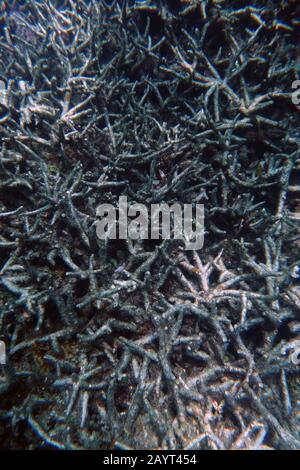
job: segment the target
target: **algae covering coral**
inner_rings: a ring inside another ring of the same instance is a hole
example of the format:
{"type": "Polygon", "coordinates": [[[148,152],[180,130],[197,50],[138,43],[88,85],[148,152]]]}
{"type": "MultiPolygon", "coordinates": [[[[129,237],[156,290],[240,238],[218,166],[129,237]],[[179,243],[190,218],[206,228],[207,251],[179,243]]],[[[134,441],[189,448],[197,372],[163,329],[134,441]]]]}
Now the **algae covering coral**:
{"type": "Polygon", "coordinates": [[[197,0],[193,1],[42,0],[1,2],[0,26],[0,338],[6,346],[6,364],[0,367],[0,445],[2,449],[300,449],[300,330],[299,243],[300,141],[299,106],[296,87],[300,69],[299,44],[300,9],[297,1],[197,0]],[[186,251],[181,240],[99,240],[95,228],[97,205],[105,203],[116,204],[120,196],[126,196],[129,203],[205,204],[205,238],[202,250],[186,251]]]}

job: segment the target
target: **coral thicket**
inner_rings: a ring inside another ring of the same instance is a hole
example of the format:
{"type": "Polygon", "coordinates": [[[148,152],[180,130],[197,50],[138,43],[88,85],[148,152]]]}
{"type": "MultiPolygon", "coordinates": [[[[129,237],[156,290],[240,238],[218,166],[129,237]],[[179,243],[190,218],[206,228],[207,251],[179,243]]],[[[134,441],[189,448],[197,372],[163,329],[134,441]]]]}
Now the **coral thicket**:
{"type": "Polygon", "coordinates": [[[300,120],[294,84],[299,77],[299,3],[294,1],[195,0],[191,1],[41,0],[1,2],[0,28],[0,336],[7,348],[6,365],[0,366],[0,447],[7,449],[114,449],[299,449],[300,372],[299,221],[300,120]],[[97,206],[104,203],[117,204],[119,196],[127,196],[128,203],[205,204],[205,233],[203,249],[188,251],[181,240],[99,240],[95,227],[97,206]]]}

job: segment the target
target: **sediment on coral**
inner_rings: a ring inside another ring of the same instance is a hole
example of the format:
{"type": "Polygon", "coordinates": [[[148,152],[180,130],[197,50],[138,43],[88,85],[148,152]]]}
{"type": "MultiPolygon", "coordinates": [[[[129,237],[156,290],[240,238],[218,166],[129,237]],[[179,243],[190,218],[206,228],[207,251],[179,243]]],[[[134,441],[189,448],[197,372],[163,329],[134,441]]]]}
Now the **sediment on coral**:
{"type": "Polygon", "coordinates": [[[37,1],[6,1],[0,9],[0,335],[7,348],[7,363],[0,368],[0,447],[7,449],[93,449],[104,448],[147,449],[294,449],[300,447],[300,359],[299,214],[300,170],[299,107],[292,102],[292,84],[299,76],[299,3],[292,1],[195,0],[191,1],[41,0],[37,1]],[[204,203],[205,213],[205,238],[202,250],[187,251],[179,240],[117,240],[104,243],[95,236],[96,207],[102,203],[117,204],[119,196],[126,195],[129,203],[204,203]]]}

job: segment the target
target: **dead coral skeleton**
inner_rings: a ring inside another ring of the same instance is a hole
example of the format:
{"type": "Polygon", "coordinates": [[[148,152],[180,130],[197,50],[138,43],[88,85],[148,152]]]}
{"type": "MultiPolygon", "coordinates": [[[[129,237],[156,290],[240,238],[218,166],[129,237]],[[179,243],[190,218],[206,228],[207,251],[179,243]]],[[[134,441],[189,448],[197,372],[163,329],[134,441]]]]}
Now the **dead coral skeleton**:
{"type": "Polygon", "coordinates": [[[192,449],[299,448],[299,303],[298,268],[299,117],[287,85],[298,78],[299,51],[296,46],[298,6],[286,1],[275,6],[271,0],[242,7],[238,0],[202,0],[166,2],[41,0],[25,2],[10,1],[1,11],[0,50],[0,336],[7,343],[8,363],[0,372],[2,447],[23,446],[30,449],[45,446],[62,449],[131,448],[192,449]],[[102,243],[95,234],[95,211],[98,203],[115,203],[124,194],[130,203],[205,203],[205,245],[203,251],[187,253],[176,240],[130,240],[102,243]]]}

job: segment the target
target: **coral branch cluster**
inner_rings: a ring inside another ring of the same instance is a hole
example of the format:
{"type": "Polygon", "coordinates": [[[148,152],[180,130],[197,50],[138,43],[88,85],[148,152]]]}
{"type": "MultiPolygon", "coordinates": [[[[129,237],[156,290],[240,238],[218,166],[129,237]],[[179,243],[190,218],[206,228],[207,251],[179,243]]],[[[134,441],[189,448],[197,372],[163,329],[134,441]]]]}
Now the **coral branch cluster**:
{"type": "Polygon", "coordinates": [[[0,337],[7,345],[7,364],[0,369],[0,440],[2,448],[30,448],[89,449],[102,448],[223,449],[300,448],[300,355],[299,220],[299,108],[291,101],[292,83],[299,75],[299,5],[293,1],[244,1],[228,0],[178,1],[32,0],[4,2],[0,20],[0,337]],[[203,203],[205,207],[205,240],[203,250],[187,251],[179,240],[116,240],[105,243],[95,236],[96,207],[101,203],[116,203],[120,195],[126,195],[129,203],[203,203]]]}

